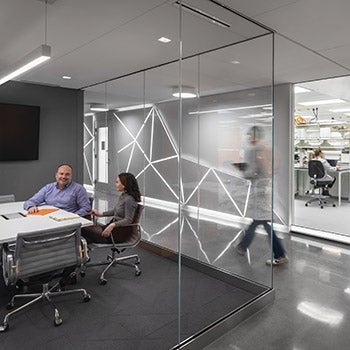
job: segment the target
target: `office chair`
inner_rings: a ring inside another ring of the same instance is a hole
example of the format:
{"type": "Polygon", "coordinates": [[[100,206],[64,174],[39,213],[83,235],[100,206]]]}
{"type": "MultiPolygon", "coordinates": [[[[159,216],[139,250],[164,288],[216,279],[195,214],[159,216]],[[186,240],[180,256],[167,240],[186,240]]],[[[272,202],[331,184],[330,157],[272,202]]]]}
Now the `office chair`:
{"type": "MultiPolygon", "coordinates": [[[[99,280],[99,285],[105,285],[107,282],[105,275],[112,266],[119,265],[123,265],[135,268],[135,275],[140,277],[141,271],[138,265],[140,264],[140,257],[136,254],[126,256],[118,257],[119,254],[130,248],[136,247],[139,243],[141,239],[141,228],[139,224],[143,208],[142,204],[138,204],[133,221],[130,225],[128,225],[117,227],[112,231],[111,237],[112,243],[108,244],[93,243],[88,246],[91,248],[110,248],[111,252],[104,261],[93,263],[87,263],[84,268],[95,266],[107,265],[100,275],[99,280]],[[135,259],[134,263],[127,262],[131,259],[135,259]]],[[[85,276],[85,269],[80,271],[81,277],[85,276]]]]}
{"type": "Polygon", "coordinates": [[[29,302],[6,314],[2,326],[0,326],[0,331],[6,331],[9,327],[9,317],[20,311],[41,300],[46,301],[53,307],[54,313],[54,326],[60,326],[62,322],[59,312],[51,298],[57,296],[78,293],[83,293],[83,302],[88,302],[91,298],[85,289],[61,290],[59,279],[64,275],[64,269],[70,270],[82,266],[86,260],[87,246],[86,241],[80,237],[80,224],[66,226],[52,229],[34,231],[23,233],[18,233],[15,246],[14,251],[10,249],[10,245],[4,244],[2,256],[3,270],[4,281],[7,287],[28,287],[40,284],[42,287],[42,292],[38,293],[20,294],[15,294],[7,306],[8,310],[14,308],[16,299],[28,298],[32,298],[29,302]],[[50,287],[49,282],[55,282],[50,287]]]}
{"type": "Polygon", "coordinates": [[[7,195],[0,195],[0,203],[6,203],[15,202],[15,195],[13,194],[9,194],[7,195]]]}
{"type": "MultiPolygon", "coordinates": [[[[328,189],[328,185],[332,184],[332,181],[322,181],[318,180],[325,176],[325,171],[322,163],[318,160],[310,160],[308,163],[308,174],[311,179],[310,183],[313,187],[311,193],[312,198],[305,203],[305,206],[309,206],[312,202],[317,201],[321,209],[322,209],[329,199],[329,196],[322,195],[321,189],[328,189]],[[327,201],[325,200],[327,197],[327,201]]],[[[333,200],[331,200],[333,207],[336,206],[333,200]]]]}

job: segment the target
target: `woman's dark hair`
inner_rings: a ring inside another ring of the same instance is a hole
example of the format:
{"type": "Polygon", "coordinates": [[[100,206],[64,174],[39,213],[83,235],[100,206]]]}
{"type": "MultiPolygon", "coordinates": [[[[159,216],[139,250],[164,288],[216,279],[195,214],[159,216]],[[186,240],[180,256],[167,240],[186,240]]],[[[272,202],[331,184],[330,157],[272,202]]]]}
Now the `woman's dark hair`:
{"type": "Polygon", "coordinates": [[[133,174],[129,173],[120,173],[118,176],[125,189],[126,193],[127,193],[133,197],[137,202],[141,202],[141,195],[137,181],[133,174]]]}

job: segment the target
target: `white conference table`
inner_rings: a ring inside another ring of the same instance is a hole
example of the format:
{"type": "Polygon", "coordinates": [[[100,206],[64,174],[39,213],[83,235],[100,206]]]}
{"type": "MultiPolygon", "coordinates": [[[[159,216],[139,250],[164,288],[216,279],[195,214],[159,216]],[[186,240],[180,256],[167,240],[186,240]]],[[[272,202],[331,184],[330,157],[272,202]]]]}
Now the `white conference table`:
{"type": "MultiPolygon", "coordinates": [[[[21,232],[28,232],[36,230],[62,227],[76,223],[81,223],[82,227],[93,225],[92,221],[86,219],[81,217],[59,221],[53,220],[50,216],[60,215],[61,216],[67,215],[67,217],[71,214],[61,209],[49,214],[44,215],[26,216],[27,211],[23,210],[23,202],[13,202],[11,203],[4,203],[0,204],[0,244],[7,242],[15,241],[18,233],[21,232]],[[6,213],[9,216],[17,216],[16,218],[6,219],[6,213]]],[[[52,206],[41,206],[38,208],[52,208],[52,206]]]]}

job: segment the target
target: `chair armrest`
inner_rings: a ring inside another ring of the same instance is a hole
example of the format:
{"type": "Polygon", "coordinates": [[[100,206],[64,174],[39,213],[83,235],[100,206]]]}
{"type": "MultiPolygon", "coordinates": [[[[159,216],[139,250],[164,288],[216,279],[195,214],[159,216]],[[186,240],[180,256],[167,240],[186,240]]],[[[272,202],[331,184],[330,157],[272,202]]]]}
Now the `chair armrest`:
{"type": "Polygon", "coordinates": [[[14,262],[14,250],[10,250],[8,244],[4,244],[2,248],[2,260],[3,276],[6,286],[11,286],[15,284],[16,282],[16,266],[14,262]]]}
{"type": "Polygon", "coordinates": [[[88,247],[87,242],[85,238],[81,237],[81,241],[80,252],[82,260],[82,265],[84,265],[87,261],[88,263],[89,258],[88,251],[88,247]]]}

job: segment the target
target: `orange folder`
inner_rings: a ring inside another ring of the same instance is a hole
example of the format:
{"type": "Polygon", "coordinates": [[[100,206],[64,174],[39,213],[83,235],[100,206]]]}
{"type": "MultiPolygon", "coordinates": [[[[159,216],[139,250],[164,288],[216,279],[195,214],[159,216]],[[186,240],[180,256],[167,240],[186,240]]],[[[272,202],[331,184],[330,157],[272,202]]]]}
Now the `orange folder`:
{"type": "Polygon", "coordinates": [[[29,214],[26,215],[28,216],[37,215],[41,215],[41,216],[49,214],[58,210],[60,209],[57,208],[42,208],[44,209],[39,209],[39,211],[35,213],[29,214]]]}

